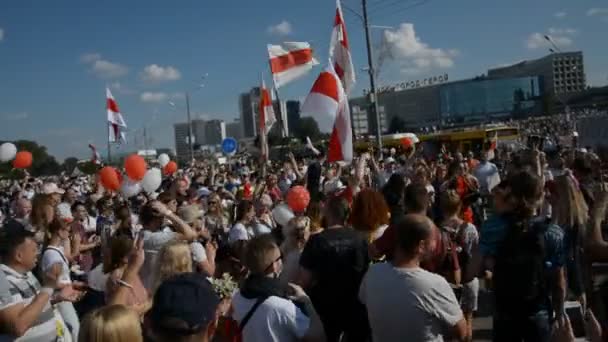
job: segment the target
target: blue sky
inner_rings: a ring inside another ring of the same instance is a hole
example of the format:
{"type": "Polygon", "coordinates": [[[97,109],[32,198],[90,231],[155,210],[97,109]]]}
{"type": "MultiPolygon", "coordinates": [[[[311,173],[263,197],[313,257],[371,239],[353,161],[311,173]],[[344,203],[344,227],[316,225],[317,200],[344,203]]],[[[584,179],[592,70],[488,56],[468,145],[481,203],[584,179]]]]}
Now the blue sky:
{"type": "MultiPolygon", "coordinates": [[[[173,122],[184,121],[184,100],[179,94],[204,82],[206,87],[192,92],[191,108],[196,117],[217,118],[230,121],[238,116],[238,94],[259,83],[260,75],[267,72],[266,44],[284,41],[311,41],[320,62],[326,61],[335,0],[264,0],[96,1],[69,1],[3,0],[0,4],[0,139],[33,139],[48,146],[51,153],[61,159],[69,156],[88,157],[87,143],[93,142],[101,148],[105,146],[105,84],[110,85],[129,126],[130,150],[140,146],[142,139],[134,140],[146,125],[152,145],[173,147],[173,122]],[[176,102],[177,108],[169,106],[168,101],[176,102]]],[[[485,73],[487,68],[545,55],[549,47],[539,36],[549,33],[563,50],[584,50],[587,79],[593,85],[608,84],[608,47],[605,43],[605,34],[608,30],[608,2],[601,0],[521,0],[499,1],[467,0],[432,0],[410,7],[421,1],[399,0],[369,0],[371,24],[392,27],[392,29],[372,29],[376,52],[388,51],[379,78],[380,85],[449,73],[451,81],[485,73]]],[[[358,71],[366,65],[364,37],[360,18],[344,9],[355,67],[358,71]]],[[[283,99],[303,98],[317,75],[313,73],[281,89],[283,99]]],[[[359,95],[368,84],[367,74],[359,71],[357,86],[351,95],[359,95]]],[[[360,0],[343,0],[344,5],[360,13],[360,0]]]]}

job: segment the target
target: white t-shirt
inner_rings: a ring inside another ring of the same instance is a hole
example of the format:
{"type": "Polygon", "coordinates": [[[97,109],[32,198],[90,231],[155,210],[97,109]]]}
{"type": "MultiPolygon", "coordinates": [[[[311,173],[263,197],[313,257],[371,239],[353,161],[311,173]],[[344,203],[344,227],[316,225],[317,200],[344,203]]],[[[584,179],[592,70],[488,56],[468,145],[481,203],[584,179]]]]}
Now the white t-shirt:
{"type": "Polygon", "coordinates": [[[208,260],[207,259],[206,251],[203,245],[199,242],[195,241],[195,242],[190,243],[190,248],[192,256],[193,261],[196,263],[204,262],[208,260]]]}
{"type": "Polygon", "coordinates": [[[228,238],[228,244],[232,244],[240,240],[249,240],[253,237],[253,233],[251,229],[247,227],[246,227],[241,223],[236,223],[230,230],[228,238]]]}
{"type": "Polygon", "coordinates": [[[463,314],[453,291],[447,281],[442,277],[419,268],[413,269],[396,268],[388,263],[373,264],[364,277],[359,292],[359,297],[362,303],[366,305],[372,331],[373,340],[377,342],[407,341],[416,342],[439,342],[443,341],[442,333],[463,319],[463,314]]]}
{"type": "Polygon", "coordinates": [[[62,284],[71,284],[70,269],[69,265],[65,256],[63,247],[48,246],[42,255],[41,268],[44,273],[49,271],[52,265],[59,263],[62,265],[62,271],[58,281],[62,284]]]}
{"type": "Polygon", "coordinates": [[[481,162],[474,171],[473,174],[478,181],[481,191],[488,195],[494,187],[500,183],[500,177],[498,169],[494,163],[488,162],[481,162]]]}
{"type": "Polygon", "coordinates": [[[163,246],[169,242],[177,238],[177,233],[166,229],[154,232],[145,230],[143,234],[143,247],[145,256],[145,260],[139,274],[145,288],[149,291],[153,289],[154,282],[156,277],[155,272],[156,267],[155,266],[158,255],[163,246]]]}
{"type": "MultiPolygon", "coordinates": [[[[274,296],[268,298],[258,307],[245,326],[242,334],[244,341],[286,342],[291,341],[298,341],[305,335],[309,328],[310,324],[310,319],[298,308],[290,300],[274,296]]],[[[239,324],[244,317],[250,310],[256,302],[256,299],[248,299],[242,296],[239,291],[234,295],[232,300],[233,312],[233,317],[239,324]]]]}

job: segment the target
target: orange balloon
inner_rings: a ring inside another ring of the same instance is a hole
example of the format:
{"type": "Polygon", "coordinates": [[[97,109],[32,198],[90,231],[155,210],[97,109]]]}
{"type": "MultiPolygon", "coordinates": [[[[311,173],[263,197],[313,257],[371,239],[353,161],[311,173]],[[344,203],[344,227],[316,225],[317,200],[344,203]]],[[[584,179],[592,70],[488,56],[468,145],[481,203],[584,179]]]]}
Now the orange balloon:
{"type": "Polygon", "coordinates": [[[114,168],[110,166],[106,166],[99,171],[99,175],[101,183],[103,187],[109,190],[116,191],[120,189],[121,181],[119,177],[119,171],[114,168]]]}
{"type": "Polygon", "coordinates": [[[287,198],[287,202],[289,207],[295,212],[304,212],[306,209],[310,201],[310,195],[308,191],[305,187],[301,186],[295,186],[288,191],[287,198]]]}
{"type": "Polygon", "coordinates": [[[167,175],[171,175],[175,173],[177,171],[178,167],[176,162],[174,161],[170,161],[163,169],[164,174],[167,175]]]}
{"type": "Polygon", "coordinates": [[[125,167],[126,173],[131,180],[136,181],[141,181],[144,177],[147,170],[147,164],[144,158],[136,154],[133,154],[125,159],[125,167]]]}
{"type": "Polygon", "coordinates": [[[21,151],[16,154],[14,161],[13,159],[13,167],[18,169],[22,169],[29,168],[32,164],[33,158],[31,152],[27,151],[21,151]]]}

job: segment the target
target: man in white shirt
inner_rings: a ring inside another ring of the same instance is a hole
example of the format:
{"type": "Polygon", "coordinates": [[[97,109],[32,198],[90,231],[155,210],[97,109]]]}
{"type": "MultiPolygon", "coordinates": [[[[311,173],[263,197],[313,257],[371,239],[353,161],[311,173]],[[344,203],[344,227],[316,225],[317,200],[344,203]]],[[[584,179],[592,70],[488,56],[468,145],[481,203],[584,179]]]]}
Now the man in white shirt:
{"type": "Polygon", "coordinates": [[[59,264],[50,268],[50,272],[44,275],[43,288],[30,271],[35,267],[38,254],[38,245],[32,233],[19,227],[15,227],[2,230],[0,238],[0,256],[3,262],[0,266],[0,324],[3,328],[0,334],[0,340],[48,342],[55,341],[59,338],[69,338],[67,327],[61,316],[51,305],[51,300],[56,301],[71,300],[75,299],[65,297],[67,291],[61,291],[53,296],[55,290],[59,288],[61,268],[59,264]]]}
{"type": "Polygon", "coordinates": [[[439,275],[425,271],[420,267],[420,263],[436,246],[433,237],[434,224],[425,216],[410,213],[396,225],[397,238],[393,262],[376,264],[370,267],[362,282],[359,293],[360,301],[366,305],[374,342],[410,341],[415,342],[442,342],[444,336],[452,336],[461,341],[467,341],[466,322],[454,293],[447,281],[439,275]]]}
{"type": "Polygon", "coordinates": [[[140,271],[140,275],[145,288],[150,291],[153,286],[155,276],[154,269],[154,265],[158,254],[164,245],[173,240],[182,240],[190,242],[194,241],[199,236],[189,225],[159,201],[153,201],[143,206],[140,216],[141,223],[143,226],[143,230],[139,235],[143,240],[143,247],[146,256],[144,264],[140,271]],[[175,231],[168,229],[163,229],[163,223],[166,218],[174,224],[175,231]]]}
{"type": "Polygon", "coordinates": [[[278,342],[301,341],[325,341],[325,336],[321,321],[309,298],[299,286],[291,284],[287,288],[283,286],[278,277],[282,267],[282,256],[279,248],[274,241],[271,235],[263,235],[254,238],[249,242],[245,258],[246,265],[251,273],[238,292],[233,296],[232,303],[234,309],[233,318],[237,321],[242,332],[243,342],[260,341],[278,342]]]}
{"type": "Polygon", "coordinates": [[[474,171],[473,174],[478,181],[482,195],[489,195],[494,187],[500,183],[500,178],[499,171],[496,165],[492,163],[488,160],[488,152],[484,151],[482,154],[480,163],[474,171]]]}

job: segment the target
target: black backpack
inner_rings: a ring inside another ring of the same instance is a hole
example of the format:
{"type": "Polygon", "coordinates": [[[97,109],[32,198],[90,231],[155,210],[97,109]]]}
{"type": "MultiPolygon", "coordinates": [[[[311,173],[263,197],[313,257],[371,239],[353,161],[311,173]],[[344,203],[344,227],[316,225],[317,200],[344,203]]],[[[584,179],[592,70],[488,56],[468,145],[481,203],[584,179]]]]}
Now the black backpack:
{"type": "Polygon", "coordinates": [[[495,260],[493,279],[497,311],[519,314],[531,314],[550,305],[545,264],[546,253],[544,236],[548,226],[545,222],[533,223],[510,223],[506,236],[499,246],[495,260]]]}
{"type": "Polygon", "coordinates": [[[456,263],[453,259],[454,255],[458,259],[457,264],[460,266],[461,274],[466,274],[466,268],[470,260],[470,256],[465,249],[465,231],[469,224],[468,222],[464,222],[456,228],[445,226],[439,228],[441,239],[441,247],[442,249],[439,266],[438,273],[446,278],[448,282],[453,283],[451,275],[454,271],[454,266],[456,263]]]}

